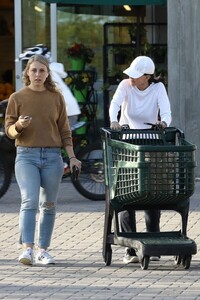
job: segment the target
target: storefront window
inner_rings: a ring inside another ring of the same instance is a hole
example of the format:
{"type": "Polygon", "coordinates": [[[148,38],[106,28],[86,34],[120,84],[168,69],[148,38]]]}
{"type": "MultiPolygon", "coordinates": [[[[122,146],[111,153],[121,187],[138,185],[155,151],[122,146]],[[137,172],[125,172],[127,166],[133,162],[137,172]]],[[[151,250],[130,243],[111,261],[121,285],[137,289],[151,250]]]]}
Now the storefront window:
{"type": "Polygon", "coordinates": [[[41,43],[46,45],[50,48],[50,9],[49,4],[45,4],[45,2],[41,1],[31,1],[23,0],[22,3],[22,48],[31,47],[37,44],[41,43]]]}
{"type": "Polygon", "coordinates": [[[103,25],[107,22],[134,22],[134,17],[113,16],[112,10],[113,8],[112,6],[102,7],[95,6],[91,7],[87,5],[79,7],[74,6],[64,7],[58,7],[57,14],[57,18],[58,24],[57,28],[58,36],[58,61],[64,63],[66,70],[70,70],[71,66],[67,54],[67,49],[75,43],[81,43],[90,48],[95,52],[94,58],[90,64],[85,67],[93,69],[97,72],[98,79],[103,79],[103,42],[104,38],[103,25]]]}

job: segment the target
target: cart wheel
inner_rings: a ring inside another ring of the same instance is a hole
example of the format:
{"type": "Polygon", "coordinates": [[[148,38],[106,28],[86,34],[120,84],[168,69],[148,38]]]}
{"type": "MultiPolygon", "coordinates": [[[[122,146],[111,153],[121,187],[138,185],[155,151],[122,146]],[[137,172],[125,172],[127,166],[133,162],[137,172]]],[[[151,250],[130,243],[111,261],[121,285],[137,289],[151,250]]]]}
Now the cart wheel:
{"type": "Polygon", "coordinates": [[[175,256],[174,261],[175,265],[180,265],[182,260],[182,257],[180,256],[175,256]]]}
{"type": "Polygon", "coordinates": [[[111,264],[112,258],[112,249],[110,244],[108,244],[107,246],[106,244],[105,258],[104,258],[106,266],[109,266],[111,264]]]}
{"type": "Polygon", "coordinates": [[[147,270],[148,268],[150,257],[148,256],[144,256],[141,261],[141,266],[142,270],[147,270]]]}
{"type": "Polygon", "coordinates": [[[190,267],[191,262],[191,258],[192,258],[190,254],[189,256],[185,256],[182,261],[182,266],[183,264],[184,269],[189,269],[190,267]]]}

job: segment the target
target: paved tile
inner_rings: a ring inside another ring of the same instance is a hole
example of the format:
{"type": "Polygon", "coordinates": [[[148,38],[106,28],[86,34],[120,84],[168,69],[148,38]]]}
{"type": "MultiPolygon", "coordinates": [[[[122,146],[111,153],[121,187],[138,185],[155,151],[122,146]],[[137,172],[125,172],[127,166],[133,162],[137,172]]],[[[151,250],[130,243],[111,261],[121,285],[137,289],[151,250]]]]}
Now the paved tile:
{"type": "MultiPolygon", "coordinates": [[[[193,256],[190,269],[185,271],[181,266],[175,266],[173,257],[165,256],[158,262],[151,262],[147,270],[142,270],[139,264],[124,265],[122,260],[124,249],[118,246],[112,246],[113,251],[112,262],[111,266],[105,266],[102,256],[102,242],[104,222],[104,201],[92,201],[84,198],[76,191],[69,180],[65,180],[61,185],[59,195],[57,218],[51,248],[51,253],[56,259],[56,266],[42,266],[34,265],[30,267],[19,264],[17,260],[20,252],[17,246],[18,240],[18,217],[20,205],[20,194],[16,183],[14,179],[9,190],[4,197],[0,199],[0,223],[1,228],[0,241],[1,245],[0,252],[0,299],[71,299],[75,300],[90,299],[104,300],[135,299],[157,299],[161,300],[176,299],[185,300],[200,299],[200,286],[199,282],[200,272],[200,252],[193,256]]],[[[196,182],[196,192],[191,198],[191,204],[188,225],[188,236],[196,241],[198,247],[200,243],[200,203],[199,198],[200,182],[196,182]]],[[[161,223],[161,230],[179,230],[181,222],[179,214],[172,212],[162,212],[161,223]]],[[[143,212],[137,212],[138,231],[144,230],[144,221],[143,212]]]]}

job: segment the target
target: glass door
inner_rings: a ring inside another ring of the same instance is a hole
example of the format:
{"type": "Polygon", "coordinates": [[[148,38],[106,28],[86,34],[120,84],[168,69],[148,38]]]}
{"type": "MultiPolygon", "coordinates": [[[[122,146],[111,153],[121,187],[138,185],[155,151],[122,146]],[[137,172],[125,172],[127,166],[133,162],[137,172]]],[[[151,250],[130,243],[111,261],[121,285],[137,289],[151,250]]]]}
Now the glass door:
{"type": "Polygon", "coordinates": [[[23,67],[22,63],[19,59],[20,52],[21,54],[25,48],[34,46],[37,44],[43,44],[50,48],[51,39],[50,34],[51,30],[50,19],[50,9],[51,5],[46,3],[42,1],[22,0],[15,0],[14,5],[15,3],[15,91],[19,90],[23,86],[21,78],[23,67]]]}

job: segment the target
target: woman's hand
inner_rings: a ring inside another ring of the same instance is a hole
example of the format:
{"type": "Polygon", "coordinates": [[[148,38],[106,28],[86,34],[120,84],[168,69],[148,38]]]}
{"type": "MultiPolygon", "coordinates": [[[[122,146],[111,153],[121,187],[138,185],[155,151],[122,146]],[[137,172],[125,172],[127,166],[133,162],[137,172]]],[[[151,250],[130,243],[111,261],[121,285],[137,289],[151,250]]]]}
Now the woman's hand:
{"type": "Polygon", "coordinates": [[[19,117],[16,123],[15,122],[15,127],[17,131],[18,132],[22,132],[24,128],[28,127],[30,125],[32,118],[33,117],[27,116],[21,116],[23,115],[19,116],[19,117]]]}
{"type": "Polygon", "coordinates": [[[71,173],[73,171],[73,167],[76,166],[79,170],[79,174],[81,171],[81,161],[80,161],[75,157],[71,157],[70,160],[70,167],[71,173]]]}
{"type": "Polygon", "coordinates": [[[159,128],[166,128],[167,127],[167,123],[163,121],[159,121],[155,124],[158,125],[159,128]]]}
{"type": "Polygon", "coordinates": [[[118,122],[114,121],[116,122],[112,122],[110,126],[111,129],[114,130],[121,130],[121,126],[118,122]]]}

